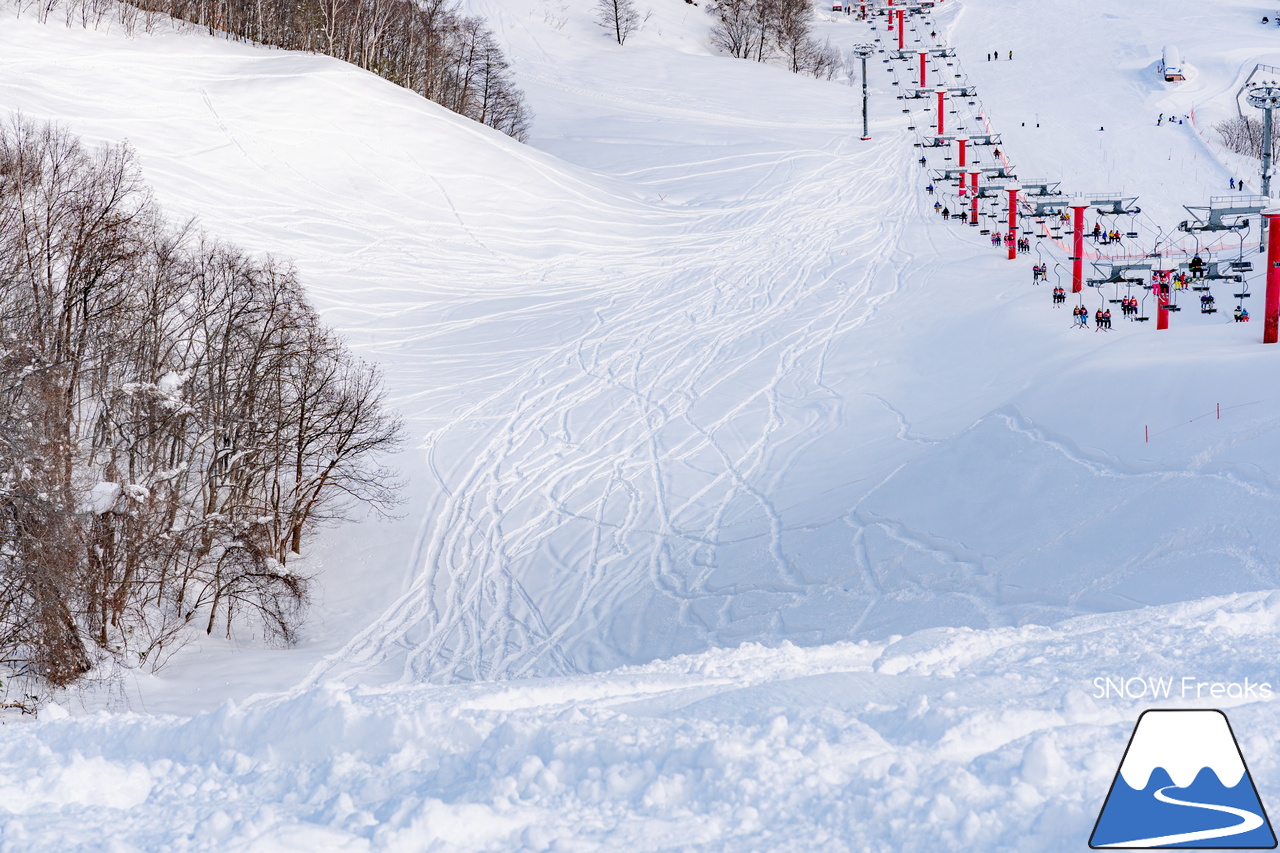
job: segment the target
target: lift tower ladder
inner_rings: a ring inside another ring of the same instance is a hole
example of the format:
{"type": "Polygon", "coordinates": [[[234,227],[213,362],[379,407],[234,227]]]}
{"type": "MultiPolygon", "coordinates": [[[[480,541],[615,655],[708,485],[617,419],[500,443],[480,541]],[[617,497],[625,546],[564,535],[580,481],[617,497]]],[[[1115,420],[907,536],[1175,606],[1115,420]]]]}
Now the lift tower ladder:
{"type": "Polygon", "coordinates": [[[1049,197],[1033,200],[1034,210],[1033,216],[1041,218],[1051,214],[1060,214],[1071,206],[1071,197],[1065,195],[1045,193],[1049,197]]]}
{"type": "Polygon", "coordinates": [[[960,137],[966,138],[971,145],[998,145],[1003,144],[999,134],[949,134],[939,135],[935,134],[928,137],[933,141],[916,144],[920,147],[945,147],[960,137]]]}
{"type": "Polygon", "coordinates": [[[1141,213],[1141,208],[1136,206],[1137,197],[1127,197],[1118,194],[1100,193],[1086,195],[1085,199],[1090,207],[1098,209],[1100,213],[1115,215],[1136,215],[1141,213]]]}
{"type": "Polygon", "coordinates": [[[1247,217],[1257,215],[1270,204],[1267,197],[1258,195],[1248,196],[1219,196],[1211,198],[1209,206],[1183,206],[1195,220],[1185,220],[1178,225],[1178,230],[1185,232],[1240,230],[1248,228],[1247,217]],[[1230,223],[1226,222],[1228,218],[1238,220],[1230,223]]]}
{"type": "MultiPolygon", "coordinates": [[[[935,181],[949,181],[956,180],[962,175],[974,173],[989,173],[992,178],[999,179],[1013,179],[1017,176],[1002,165],[998,166],[978,167],[973,166],[959,167],[946,167],[934,172],[932,176],[935,181]]],[[[984,191],[988,188],[985,184],[979,191],[981,197],[987,197],[984,191]]]]}
{"type": "MultiPolygon", "coordinates": [[[[934,48],[929,48],[893,50],[889,52],[890,57],[899,60],[905,60],[917,58],[920,53],[924,52],[933,57],[948,58],[953,58],[957,55],[955,49],[950,47],[938,47],[934,48]]],[[[900,8],[895,5],[895,9],[900,8]]]]}
{"type": "Polygon", "coordinates": [[[962,97],[977,97],[977,87],[972,85],[954,87],[950,86],[922,87],[905,88],[902,97],[906,99],[921,99],[937,95],[939,91],[944,90],[950,95],[962,97]]]}
{"type": "MultiPolygon", "coordinates": [[[[1144,284],[1148,283],[1149,275],[1138,277],[1129,274],[1135,272],[1144,272],[1149,274],[1153,268],[1151,263],[1113,263],[1106,265],[1106,273],[1100,278],[1089,279],[1088,284],[1092,286],[1098,286],[1109,283],[1127,283],[1144,284]]],[[[1096,264],[1091,264],[1101,276],[1104,271],[1104,265],[1096,264]]]]}
{"type": "Polygon", "coordinates": [[[1023,196],[1029,201],[1036,198],[1049,197],[1058,197],[1060,182],[1039,180],[1022,180],[1020,183],[1024,191],[1023,196]]]}

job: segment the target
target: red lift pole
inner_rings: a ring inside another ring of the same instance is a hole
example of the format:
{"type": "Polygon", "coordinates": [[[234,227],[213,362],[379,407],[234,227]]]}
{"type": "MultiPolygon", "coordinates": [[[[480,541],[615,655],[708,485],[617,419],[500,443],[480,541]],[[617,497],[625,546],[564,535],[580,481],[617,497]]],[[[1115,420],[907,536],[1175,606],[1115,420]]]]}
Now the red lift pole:
{"type": "Polygon", "coordinates": [[[903,50],[905,45],[905,39],[904,10],[898,10],[897,13],[898,41],[899,51],[903,50]]]}
{"type": "Polygon", "coordinates": [[[942,136],[945,132],[945,102],[947,91],[945,88],[939,88],[936,92],[938,97],[937,106],[938,111],[937,120],[937,134],[942,136]]]}
{"type": "Polygon", "coordinates": [[[975,171],[970,172],[971,205],[970,218],[970,225],[978,225],[978,213],[979,199],[978,190],[979,172],[975,171]]]}
{"type": "Polygon", "coordinates": [[[928,54],[928,50],[919,50],[919,85],[921,89],[927,87],[927,70],[926,66],[928,54]]]}
{"type": "MultiPolygon", "coordinates": [[[[967,136],[958,136],[956,140],[958,145],[958,164],[961,169],[967,166],[966,151],[968,140],[967,136]]],[[[966,196],[966,188],[965,175],[962,171],[959,176],[959,182],[958,193],[960,197],[966,196]]]]}
{"type": "Polygon", "coordinates": [[[1264,343],[1277,343],[1280,339],[1280,208],[1273,207],[1261,212],[1267,218],[1268,238],[1267,267],[1267,278],[1264,313],[1264,343]]]}
{"type": "Polygon", "coordinates": [[[887,4],[888,8],[887,12],[888,22],[887,29],[892,32],[894,28],[894,21],[895,11],[893,8],[893,0],[887,0],[887,4]]]}
{"type": "Polygon", "coordinates": [[[1073,212],[1073,244],[1072,255],[1073,259],[1072,276],[1072,293],[1082,293],[1083,281],[1084,211],[1089,205],[1082,197],[1076,196],[1071,205],[1073,212]]]}
{"type": "Polygon", "coordinates": [[[1018,184],[1012,184],[1006,188],[1009,194],[1009,228],[1007,236],[1008,252],[1008,260],[1015,260],[1017,256],[1017,195],[1021,188],[1018,184]]]}
{"type": "Polygon", "coordinates": [[[1168,308],[1170,300],[1169,290],[1171,283],[1168,275],[1168,271],[1160,270],[1155,272],[1152,286],[1157,298],[1157,330],[1168,330],[1169,314],[1168,308]]]}

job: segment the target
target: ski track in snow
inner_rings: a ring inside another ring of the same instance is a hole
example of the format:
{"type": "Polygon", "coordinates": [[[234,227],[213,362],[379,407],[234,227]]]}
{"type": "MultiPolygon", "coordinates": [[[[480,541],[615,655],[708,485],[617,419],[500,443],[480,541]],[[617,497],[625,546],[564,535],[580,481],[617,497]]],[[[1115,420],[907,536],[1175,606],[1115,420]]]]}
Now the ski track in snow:
{"type": "MultiPolygon", "coordinates": [[[[829,429],[840,414],[837,396],[822,383],[823,355],[833,342],[860,326],[897,287],[896,277],[882,273],[897,237],[883,226],[855,234],[816,227],[814,212],[863,220],[874,200],[897,195],[900,208],[909,204],[899,191],[906,170],[900,166],[874,182],[789,178],[796,189],[776,201],[688,230],[688,246],[665,247],[684,258],[679,286],[672,287],[670,261],[646,272],[640,262],[581,337],[565,342],[441,433],[481,419],[488,435],[464,474],[449,482],[449,495],[436,512],[443,520],[427,547],[426,570],[390,612],[342,652],[342,667],[374,665],[416,628],[406,675],[414,680],[434,675],[441,660],[462,661],[453,671],[475,677],[522,673],[549,660],[552,671],[573,669],[558,644],[585,611],[648,583],[678,604],[697,595],[696,582],[673,571],[674,552],[694,546],[714,553],[724,512],[736,499],[746,499],[765,518],[780,588],[804,595],[780,544],[783,522],[769,495],[793,458],[829,429]],[[525,589],[512,564],[555,551],[548,543],[566,536],[591,545],[572,568],[584,578],[550,619],[525,589]],[[746,367],[769,378],[764,386],[736,389],[729,409],[703,414],[698,402],[743,375],[746,367]],[[598,589],[605,569],[629,551],[648,552],[605,590],[598,589]],[[697,488],[678,498],[670,492],[670,468],[698,477],[697,488]],[[833,271],[815,267],[832,256],[837,238],[845,254],[833,271]],[[790,261],[796,251],[810,260],[799,270],[790,261]],[[742,422],[754,423],[754,434],[736,434],[742,422]],[[706,233],[724,235],[717,246],[706,233]]],[[[331,676],[328,665],[314,673],[308,683],[331,676]]]]}
{"type": "MultiPolygon", "coordinates": [[[[889,226],[919,218],[901,187],[918,181],[903,150],[890,151],[893,167],[872,178],[839,169],[853,150],[845,139],[820,148],[741,153],[617,171],[637,185],[669,186],[676,177],[740,175],[748,180],[737,207],[682,216],[680,236],[657,245],[647,240],[613,248],[631,253],[606,301],[580,313],[593,319],[454,421],[433,431],[431,467],[446,490],[412,586],[387,613],[314,671],[301,687],[379,667],[390,657],[405,657],[403,679],[484,678],[578,671],[592,660],[632,661],[640,636],[602,637],[597,614],[667,602],[659,621],[675,618],[684,634],[672,651],[715,645],[735,618],[721,589],[710,585],[725,544],[756,541],[762,560],[740,572],[732,589],[768,591],[775,613],[822,596],[827,584],[807,582],[788,543],[788,533],[822,526],[790,521],[775,497],[806,453],[848,418],[849,391],[826,382],[828,355],[875,315],[877,305],[949,276],[944,260],[957,240],[933,224],[907,231],[889,226]],[[462,455],[472,463],[449,473],[436,450],[450,436],[475,426],[487,436],[462,455]],[[874,228],[829,229],[830,222],[864,224],[867,212],[887,199],[874,228]]],[[[1220,482],[1271,505],[1279,495],[1273,484],[1212,463],[1230,444],[1267,434],[1270,424],[1206,450],[1187,468],[1134,463],[1052,430],[1008,403],[983,417],[1005,427],[1011,438],[1042,446],[1094,480],[1118,482],[1118,496],[1035,543],[1003,556],[928,529],[930,518],[908,521],[860,508],[844,513],[862,610],[848,630],[859,632],[873,613],[942,591],[969,609],[966,624],[1006,624],[1007,568],[1043,547],[1068,547],[1166,481],[1220,482]],[[866,551],[868,527],[902,546],[907,562],[871,558],[866,551]],[[892,591],[879,578],[886,570],[896,575],[892,591]]],[[[607,101],[617,110],[768,131],[797,125],[692,108],[576,85],[550,68],[539,42],[526,78],[561,96],[607,101]]],[[[1084,577],[1063,606],[1086,609],[1101,595],[1129,607],[1143,603],[1115,586],[1194,548],[1192,537],[1173,535],[1125,557],[1107,577],[1084,577]]],[[[877,392],[857,391],[882,406],[895,420],[897,442],[945,449],[948,438],[922,438],[906,413],[877,392]]],[[[1267,587],[1279,580],[1255,547],[1216,549],[1254,582],[1267,587]]],[[[979,129],[986,106],[958,99],[950,127],[979,129]]],[[[481,4],[508,36],[533,31],[499,4],[481,4]]],[[[590,291],[581,271],[560,267],[556,283],[578,294],[590,291]]],[[[962,53],[953,70],[935,58],[928,73],[964,75],[962,53]]],[[[911,104],[911,122],[928,125],[931,110],[911,104]]],[[[798,130],[823,133],[836,125],[810,121],[798,130]]],[[[765,636],[787,636],[774,615],[765,636]]],[[[899,465],[885,479],[919,475],[899,465]]],[[[948,31],[959,20],[924,23],[948,31]]]]}
{"type": "MultiPolygon", "coordinates": [[[[1095,677],[1192,676],[1214,682],[1275,681],[1280,574],[1273,367],[1195,316],[1164,338],[1122,323],[1112,336],[1063,337],[1062,318],[1026,296],[1025,265],[999,266],[972,230],[931,216],[905,122],[928,127],[930,108],[891,99],[914,69],[872,61],[875,142],[866,147],[847,134],[848,90],[702,54],[705,28],[663,7],[654,31],[615,52],[582,14],[492,0],[467,0],[494,24],[543,119],[533,146],[515,146],[331,62],[203,39],[183,42],[196,58],[176,66],[149,42],[23,26],[69,56],[49,60],[1,27],[0,95],[113,140],[127,128],[163,195],[225,237],[298,257],[323,309],[366,356],[386,361],[391,394],[420,441],[424,502],[399,530],[407,567],[379,554],[371,569],[404,579],[290,691],[273,672],[255,699],[191,717],[107,712],[5,727],[0,743],[0,849],[238,850],[899,850],[1065,851],[1081,849],[1144,699],[1097,698],[1095,677]],[[1199,420],[1210,395],[1240,406],[1221,422],[1199,420]],[[186,117],[181,134],[154,122],[152,112],[186,117]],[[697,36],[687,55],[662,42],[697,36]],[[1140,443],[1147,420],[1159,441],[1140,443]]],[[[1070,38],[1116,102],[1067,91],[1049,142],[1022,128],[1040,65],[973,66],[972,44],[1006,32],[991,0],[949,0],[926,25],[968,40],[954,69],[984,93],[952,119],[973,128],[980,108],[1029,174],[1061,170],[1070,190],[1104,190],[1124,168],[1161,209],[1180,206],[1149,135],[1134,153],[1080,132],[1095,110],[1181,112],[1180,93],[1147,85],[1135,29],[1173,25],[1098,1],[1034,8],[1054,25],[1019,33],[1047,57],[1070,38]],[[1116,51],[1084,23],[1106,12],[1125,37],[1116,51]]],[[[1278,729],[1268,701],[1228,699],[1264,801],[1274,799],[1278,729]]],[[[1195,164],[1199,140],[1168,135],[1166,162],[1213,172],[1196,191],[1226,183],[1222,165],[1195,164]]],[[[1240,76],[1231,61],[1202,55],[1204,97],[1240,76]]],[[[868,33],[820,13],[842,47],[868,33]]],[[[223,674],[198,672],[217,692],[223,674]]]]}

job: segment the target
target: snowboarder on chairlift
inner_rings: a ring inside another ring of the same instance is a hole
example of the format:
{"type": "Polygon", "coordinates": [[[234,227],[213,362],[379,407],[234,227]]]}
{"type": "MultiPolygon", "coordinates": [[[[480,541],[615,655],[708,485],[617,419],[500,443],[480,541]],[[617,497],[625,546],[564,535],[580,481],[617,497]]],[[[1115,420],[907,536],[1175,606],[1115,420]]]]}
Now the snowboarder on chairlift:
{"type": "Polygon", "coordinates": [[[1203,271],[1204,263],[1200,255],[1196,254],[1190,262],[1188,268],[1194,277],[1199,277],[1203,271]]]}
{"type": "Polygon", "coordinates": [[[935,201],[934,206],[933,205],[935,212],[939,212],[942,206],[940,202],[935,201]]]}
{"type": "Polygon", "coordinates": [[[1111,326],[1111,313],[1109,308],[1104,310],[1102,316],[1104,327],[1105,329],[1110,330],[1111,326]]]}
{"type": "Polygon", "coordinates": [[[928,194],[933,194],[935,190],[934,186],[931,184],[926,185],[926,190],[928,194]]]}
{"type": "Polygon", "coordinates": [[[949,218],[950,212],[947,207],[943,207],[941,213],[941,214],[944,219],[949,218]]]}

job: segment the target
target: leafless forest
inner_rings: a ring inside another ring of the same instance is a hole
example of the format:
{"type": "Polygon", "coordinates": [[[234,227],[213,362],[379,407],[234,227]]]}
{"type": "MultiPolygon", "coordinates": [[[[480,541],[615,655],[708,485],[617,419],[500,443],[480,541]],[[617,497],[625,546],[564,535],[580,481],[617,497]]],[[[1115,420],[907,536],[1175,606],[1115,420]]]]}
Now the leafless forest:
{"type": "Polygon", "coordinates": [[[711,39],[714,46],[732,56],[763,62],[780,55],[792,72],[808,74],[817,78],[830,79],[838,73],[842,64],[839,51],[828,42],[820,43],[811,36],[810,27],[813,11],[810,0],[718,0],[706,6],[713,19],[711,39]]]}
{"type": "Polygon", "coordinates": [[[188,631],[228,631],[241,624],[283,642],[292,639],[304,613],[310,582],[297,560],[317,526],[344,517],[360,503],[384,510],[394,505],[397,483],[377,460],[398,443],[399,423],[382,407],[380,378],[322,325],[288,264],[262,259],[165,220],[138,176],[131,153],[121,146],[90,151],[64,129],[19,118],[0,129],[0,659],[8,672],[64,686],[107,658],[132,666],[160,663],[188,631]]]}
{"type": "MultiPolygon", "coordinates": [[[[1225,147],[1232,152],[1261,159],[1264,146],[1264,124],[1262,120],[1246,116],[1216,123],[1215,128],[1223,140],[1225,147]]],[[[1275,158],[1280,148],[1280,131],[1273,127],[1272,132],[1272,157],[1275,158]]]]}
{"type": "Polygon", "coordinates": [[[127,32],[152,31],[170,16],[207,29],[211,36],[224,35],[286,49],[321,53],[359,66],[444,106],[524,142],[533,118],[522,93],[515,85],[502,51],[481,18],[460,15],[452,0],[124,0],[18,0],[42,20],[60,16],[70,25],[97,26],[107,21],[121,25],[127,32]]]}

